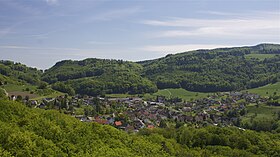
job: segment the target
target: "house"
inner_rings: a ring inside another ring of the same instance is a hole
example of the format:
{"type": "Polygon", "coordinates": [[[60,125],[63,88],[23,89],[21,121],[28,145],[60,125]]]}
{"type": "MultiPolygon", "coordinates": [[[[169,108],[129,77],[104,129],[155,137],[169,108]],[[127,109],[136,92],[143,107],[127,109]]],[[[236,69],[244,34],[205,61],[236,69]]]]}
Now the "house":
{"type": "Polygon", "coordinates": [[[107,119],[109,124],[113,125],[115,120],[115,118],[109,117],[107,119]]]}
{"type": "Polygon", "coordinates": [[[152,129],[154,128],[154,125],[148,125],[147,128],[152,129]]]}
{"type": "Polygon", "coordinates": [[[41,109],[44,109],[46,106],[46,104],[42,102],[42,104],[41,102],[39,106],[37,106],[41,109]]]}
{"type": "Polygon", "coordinates": [[[133,131],[134,129],[134,127],[130,125],[128,125],[125,127],[125,131],[130,132],[128,131],[133,131]]]}
{"type": "Polygon", "coordinates": [[[178,117],[178,121],[181,122],[190,122],[194,119],[193,118],[192,116],[183,115],[179,115],[178,117]]]}
{"type": "Polygon", "coordinates": [[[37,106],[38,102],[35,100],[31,100],[31,105],[37,106]]]}
{"type": "Polygon", "coordinates": [[[46,101],[44,102],[49,103],[55,100],[55,98],[44,98],[43,101],[46,101]]]}
{"type": "Polygon", "coordinates": [[[15,101],[16,100],[16,96],[14,95],[12,95],[11,98],[12,101],[15,101]]]}
{"type": "Polygon", "coordinates": [[[122,122],[120,121],[115,121],[115,125],[118,126],[122,126],[122,122]]]}
{"type": "Polygon", "coordinates": [[[191,107],[184,107],[183,106],[182,111],[186,112],[190,112],[191,111],[191,107]]]}
{"type": "Polygon", "coordinates": [[[134,127],[137,129],[144,128],[145,126],[145,125],[142,120],[138,119],[134,121],[134,127]]]}
{"type": "Polygon", "coordinates": [[[99,117],[95,117],[95,122],[96,122],[100,124],[109,124],[109,121],[105,119],[100,119],[99,117]]]}

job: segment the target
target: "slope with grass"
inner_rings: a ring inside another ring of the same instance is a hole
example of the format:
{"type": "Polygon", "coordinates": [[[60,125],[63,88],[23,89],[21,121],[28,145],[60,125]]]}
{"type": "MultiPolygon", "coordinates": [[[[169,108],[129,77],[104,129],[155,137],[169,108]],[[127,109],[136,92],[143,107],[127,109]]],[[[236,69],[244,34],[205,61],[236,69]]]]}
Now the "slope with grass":
{"type": "Polygon", "coordinates": [[[244,91],[249,91],[247,92],[258,94],[262,96],[267,96],[280,95],[280,82],[276,82],[278,83],[270,84],[266,85],[258,88],[255,88],[246,90],[244,91]]]}
{"type": "Polygon", "coordinates": [[[241,119],[241,127],[248,129],[252,129],[258,131],[267,131],[280,132],[280,106],[269,106],[265,104],[250,104],[246,107],[248,113],[244,116],[241,119]]]}
{"type": "Polygon", "coordinates": [[[27,67],[26,65],[19,63],[15,63],[11,61],[7,61],[1,60],[0,63],[0,82],[6,82],[12,84],[26,84],[39,85],[41,82],[41,76],[43,72],[42,70],[39,70],[35,68],[27,67]]]}
{"type": "Polygon", "coordinates": [[[45,82],[41,81],[41,76],[44,72],[35,68],[27,67],[27,66],[20,63],[15,63],[11,61],[2,61],[4,60],[0,61],[0,87],[6,90],[10,96],[14,95],[17,96],[19,95],[23,97],[27,97],[31,99],[33,99],[44,96],[48,97],[57,92],[49,88],[47,88],[48,84],[45,82]]]}
{"type": "Polygon", "coordinates": [[[164,96],[166,98],[173,98],[177,97],[182,99],[183,100],[189,101],[189,100],[202,98],[206,97],[210,94],[212,93],[193,92],[185,90],[186,89],[179,88],[175,89],[169,88],[168,89],[164,89],[157,91],[159,92],[154,93],[154,95],[159,96],[164,96]]]}

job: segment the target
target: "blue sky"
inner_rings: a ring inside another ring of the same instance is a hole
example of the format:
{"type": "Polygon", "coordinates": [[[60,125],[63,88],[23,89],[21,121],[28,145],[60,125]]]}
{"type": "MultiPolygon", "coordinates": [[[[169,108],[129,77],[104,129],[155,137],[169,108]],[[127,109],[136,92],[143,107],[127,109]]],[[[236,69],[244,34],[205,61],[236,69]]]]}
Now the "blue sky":
{"type": "Polygon", "coordinates": [[[66,59],[80,60],[86,58],[96,58],[119,59],[135,61],[158,58],[171,53],[175,53],[204,48],[229,47],[233,46],[254,45],[261,43],[280,43],[280,0],[0,0],[0,55],[2,60],[11,60],[42,69],[50,68],[58,61],[66,59]]]}

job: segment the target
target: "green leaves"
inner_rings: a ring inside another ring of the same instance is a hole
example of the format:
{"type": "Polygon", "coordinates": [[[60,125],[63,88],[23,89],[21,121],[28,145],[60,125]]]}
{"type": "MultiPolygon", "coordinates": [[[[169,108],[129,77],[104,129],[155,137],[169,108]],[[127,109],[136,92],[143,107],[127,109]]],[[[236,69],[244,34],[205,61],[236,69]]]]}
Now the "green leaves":
{"type": "Polygon", "coordinates": [[[56,111],[35,109],[28,108],[18,102],[6,101],[0,101],[0,144],[0,156],[98,156],[193,156],[250,156],[254,155],[275,156],[279,156],[280,138],[279,134],[273,134],[266,132],[257,132],[248,130],[244,131],[237,128],[229,127],[222,128],[212,126],[200,128],[196,128],[191,126],[183,126],[178,129],[168,127],[163,129],[157,128],[140,130],[139,134],[129,134],[107,125],[102,125],[95,123],[87,123],[81,122],[72,117],[60,113],[56,111]]]}
{"type": "Polygon", "coordinates": [[[51,83],[55,83],[52,86],[53,88],[62,92],[82,94],[94,96],[115,93],[127,93],[132,94],[151,93],[157,91],[157,88],[154,83],[147,79],[141,76],[141,74],[143,67],[136,63],[119,60],[88,59],[81,61],[63,61],[56,64],[55,66],[48,70],[43,75],[43,80],[51,83]]]}

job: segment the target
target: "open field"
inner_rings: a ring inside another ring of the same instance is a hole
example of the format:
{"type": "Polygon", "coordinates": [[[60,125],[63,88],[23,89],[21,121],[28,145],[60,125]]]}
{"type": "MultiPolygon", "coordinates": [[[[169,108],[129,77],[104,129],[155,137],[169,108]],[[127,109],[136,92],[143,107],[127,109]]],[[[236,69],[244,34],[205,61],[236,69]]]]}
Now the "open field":
{"type": "Polygon", "coordinates": [[[268,106],[264,104],[260,105],[259,106],[258,108],[256,104],[251,104],[247,106],[248,112],[248,114],[242,118],[242,121],[248,121],[252,118],[256,120],[267,119],[272,119],[276,117],[278,112],[280,112],[280,107],[278,106],[268,106]]]}
{"type": "Polygon", "coordinates": [[[5,85],[1,87],[3,88],[8,92],[23,91],[24,91],[28,88],[31,92],[31,90],[35,90],[36,88],[36,86],[30,85],[21,85],[11,84],[7,84],[9,85],[5,85]]]}
{"type": "Polygon", "coordinates": [[[57,91],[51,90],[47,90],[48,92],[40,90],[42,91],[40,93],[36,92],[37,87],[32,85],[24,85],[8,84],[1,87],[3,88],[8,92],[9,96],[14,95],[21,95],[22,97],[29,96],[30,99],[33,100],[39,100],[43,98],[52,97],[56,97],[62,95],[64,95],[65,94],[57,91]],[[30,94],[30,91],[33,91],[34,94],[30,94]],[[26,90],[27,88],[28,90],[28,91],[26,90]]]}
{"type": "Polygon", "coordinates": [[[57,92],[59,91],[54,91],[54,92],[48,95],[40,96],[30,99],[33,100],[40,100],[44,98],[53,98],[63,95],[65,95],[65,93],[57,92]]]}
{"type": "Polygon", "coordinates": [[[208,97],[206,96],[212,93],[209,93],[194,92],[188,91],[184,89],[180,88],[178,89],[167,89],[159,90],[158,92],[154,93],[154,95],[163,96],[165,96],[167,98],[178,97],[184,99],[182,100],[187,100],[187,101],[192,99],[196,99],[206,97],[208,97]]]}
{"type": "Polygon", "coordinates": [[[30,92],[24,91],[16,91],[12,92],[8,92],[9,96],[15,95],[16,96],[20,95],[21,96],[24,98],[27,96],[31,99],[38,97],[38,95],[34,94],[30,94],[30,92]]]}
{"type": "Polygon", "coordinates": [[[145,99],[149,100],[150,99],[155,99],[157,95],[158,96],[165,96],[167,98],[171,98],[178,97],[183,99],[184,100],[188,101],[192,99],[196,99],[206,97],[208,97],[206,96],[213,93],[208,93],[194,92],[188,91],[184,89],[180,88],[179,89],[175,89],[169,88],[171,89],[166,89],[158,90],[158,92],[151,94],[146,93],[146,94],[133,95],[127,94],[106,94],[107,97],[116,97],[120,98],[133,97],[139,97],[139,96],[144,98],[145,99]]]}
{"type": "Polygon", "coordinates": [[[247,54],[249,55],[245,55],[246,60],[247,59],[256,58],[260,60],[264,60],[266,58],[271,58],[275,56],[275,54],[247,54]]]}
{"type": "Polygon", "coordinates": [[[115,98],[122,98],[133,97],[136,95],[124,94],[106,94],[106,97],[115,98]]]}
{"type": "Polygon", "coordinates": [[[278,82],[274,84],[271,84],[257,88],[249,89],[244,91],[248,91],[249,93],[253,93],[258,94],[262,96],[270,96],[274,95],[275,92],[276,95],[280,95],[280,82],[278,82]]]}

